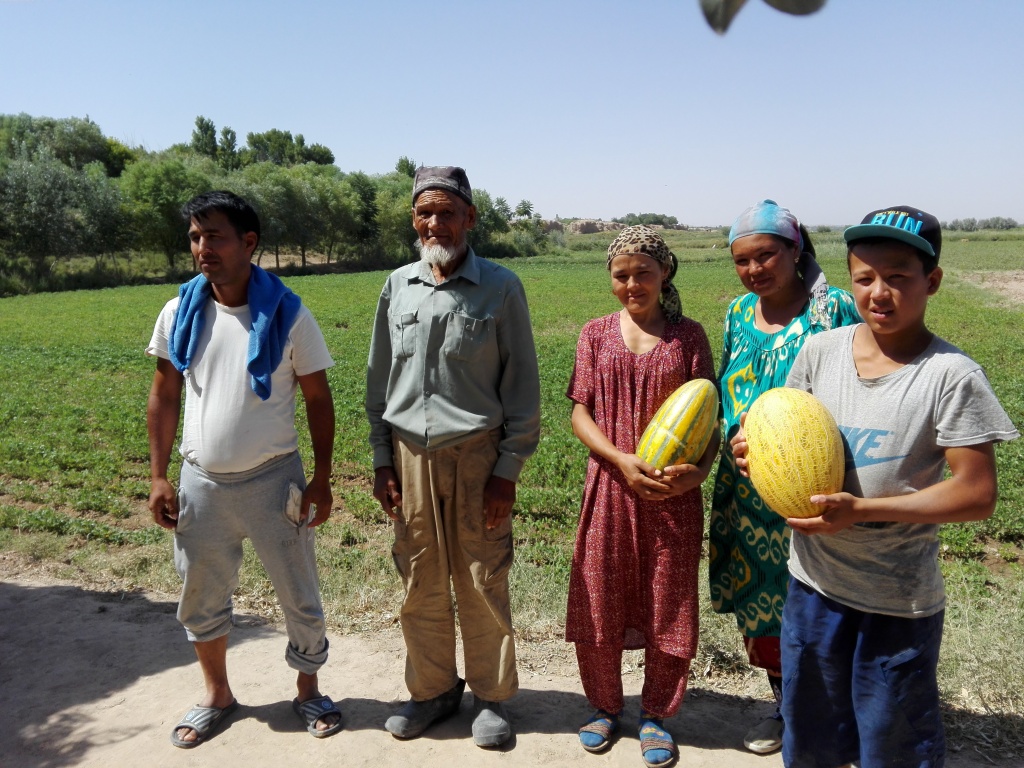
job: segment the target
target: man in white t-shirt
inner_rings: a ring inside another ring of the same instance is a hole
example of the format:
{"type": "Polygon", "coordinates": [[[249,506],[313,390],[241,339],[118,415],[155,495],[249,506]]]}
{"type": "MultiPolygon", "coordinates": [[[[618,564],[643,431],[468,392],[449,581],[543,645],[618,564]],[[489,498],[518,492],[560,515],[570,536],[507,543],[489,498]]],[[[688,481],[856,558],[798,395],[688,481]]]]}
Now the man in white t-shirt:
{"type": "Polygon", "coordinates": [[[294,709],[311,735],[322,738],[342,729],[342,716],[335,704],[318,690],[317,672],[327,659],[328,645],[315,561],[313,528],[328,519],[332,505],[330,478],[334,431],[334,409],[325,369],[334,365],[315,320],[299,298],[275,276],[250,263],[261,233],[258,216],[247,202],[229,192],[212,192],[196,197],[182,208],[199,273],[162,310],[146,353],[158,358],[147,410],[151,460],[150,509],[158,525],[174,531],[175,565],[184,582],[177,615],[195,648],[205,681],[206,694],[171,731],[171,743],[180,748],[198,747],[237,707],[226,671],[227,636],[232,624],[232,594],[237,586],[244,537],[250,539],[273,584],[285,617],[288,640],[286,662],[299,673],[294,709]],[[314,473],[307,485],[297,447],[294,394],[301,388],[314,452],[314,473]],[[183,388],[185,403],[180,451],[183,461],[177,493],[167,478],[167,471],[180,417],[183,388]]]}

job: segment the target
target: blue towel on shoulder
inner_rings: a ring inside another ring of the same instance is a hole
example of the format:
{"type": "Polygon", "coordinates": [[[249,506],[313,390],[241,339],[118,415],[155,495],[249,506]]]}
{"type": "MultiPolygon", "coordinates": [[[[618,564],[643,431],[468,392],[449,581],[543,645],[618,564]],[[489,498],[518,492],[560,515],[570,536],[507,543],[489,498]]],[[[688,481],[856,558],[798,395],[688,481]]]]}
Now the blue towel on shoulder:
{"type": "MultiPolygon", "coordinates": [[[[269,398],[271,391],[271,375],[280,363],[289,333],[301,307],[301,299],[281,282],[279,278],[256,265],[252,265],[248,289],[248,303],[252,319],[246,360],[253,390],[263,401],[269,398]]],[[[189,368],[202,331],[204,318],[203,309],[211,294],[210,283],[200,274],[179,288],[180,303],[172,323],[169,350],[170,360],[177,370],[184,372],[189,368]]]]}

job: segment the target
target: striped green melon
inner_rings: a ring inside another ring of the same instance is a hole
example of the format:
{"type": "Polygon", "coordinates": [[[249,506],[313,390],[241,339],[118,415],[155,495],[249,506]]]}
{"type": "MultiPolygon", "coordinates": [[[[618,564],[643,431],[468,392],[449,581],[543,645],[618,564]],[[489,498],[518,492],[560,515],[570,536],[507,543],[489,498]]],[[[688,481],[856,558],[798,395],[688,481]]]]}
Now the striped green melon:
{"type": "Polygon", "coordinates": [[[684,384],[670,395],[657,411],[641,437],[636,452],[638,456],[660,471],[668,466],[682,464],[695,464],[705,452],[714,430],[718,425],[718,394],[714,383],[706,379],[694,379],[684,384]]]}
{"type": "Polygon", "coordinates": [[[841,434],[832,415],[820,401],[808,392],[784,387],[770,390],[758,397],[748,411],[743,427],[748,445],[748,470],[755,489],[768,506],[783,517],[815,517],[821,514],[821,509],[809,501],[811,495],[835,493],[842,490],[844,479],[844,452],[841,434]]]}

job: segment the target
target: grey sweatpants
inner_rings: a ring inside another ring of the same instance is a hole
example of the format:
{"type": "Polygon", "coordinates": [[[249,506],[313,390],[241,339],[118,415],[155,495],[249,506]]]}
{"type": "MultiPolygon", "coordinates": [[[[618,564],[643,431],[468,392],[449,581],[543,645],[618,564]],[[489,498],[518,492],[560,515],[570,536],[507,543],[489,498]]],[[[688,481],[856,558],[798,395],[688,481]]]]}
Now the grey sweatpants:
{"type": "Polygon", "coordinates": [[[179,516],[174,538],[175,565],[184,582],[177,615],[191,642],[206,642],[227,634],[231,629],[232,595],[239,582],[238,576],[243,556],[242,541],[249,538],[273,585],[284,615],[289,643],[284,657],[291,669],[314,675],[326,660],[328,648],[315,559],[314,530],[294,523],[285,515],[290,484],[304,490],[305,482],[301,460],[296,451],[270,460],[252,470],[236,473],[210,473],[186,461],[182,467],[178,492],[179,516]]]}

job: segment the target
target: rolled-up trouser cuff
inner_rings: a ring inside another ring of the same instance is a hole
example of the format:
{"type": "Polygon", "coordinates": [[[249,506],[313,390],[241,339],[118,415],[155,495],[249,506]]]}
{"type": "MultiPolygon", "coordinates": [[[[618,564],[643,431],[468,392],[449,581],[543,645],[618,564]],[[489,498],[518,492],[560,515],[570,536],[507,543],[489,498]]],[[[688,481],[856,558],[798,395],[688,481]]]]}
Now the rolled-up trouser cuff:
{"type": "Polygon", "coordinates": [[[311,675],[316,674],[326,661],[328,657],[329,643],[328,637],[324,637],[322,648],[318,653],[301,653],[290,641],[286,648],[285,659],[288,666],[302,673],[311,675]]]}
{"type": "Polygon", "coordinates": [[[214,627],[198,634],[189,629],[186,625],[185,629],[187,638],[191,642],[208,642],[219,638],[230,633],[232,626],[232,622],[230,616],[214,627]]]}

